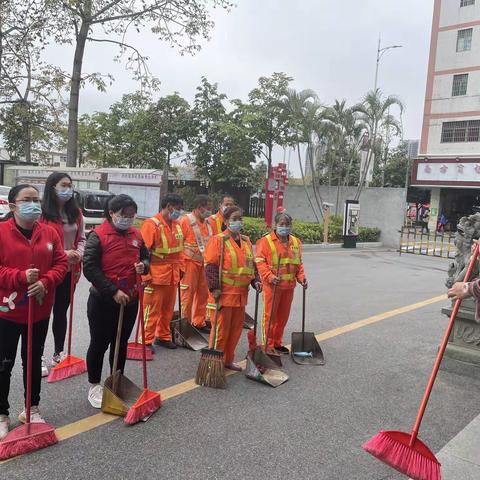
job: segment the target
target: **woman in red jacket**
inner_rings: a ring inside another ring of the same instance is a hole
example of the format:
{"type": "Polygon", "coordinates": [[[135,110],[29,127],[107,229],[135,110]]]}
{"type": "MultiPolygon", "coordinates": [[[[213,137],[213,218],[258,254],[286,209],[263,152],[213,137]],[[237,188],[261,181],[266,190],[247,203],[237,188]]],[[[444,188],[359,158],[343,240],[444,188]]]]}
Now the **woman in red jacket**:
{"type": "Polygon", "coordinates": [[[90,384],[88,399],[93,408],[101,408],[103,388],[100,383],[105,352],[110,345],[110,370],[113,365],[113,357],[115,348],[120,306],[124,305],[124,320],[119,349],[118,369],[123,372],[126,360],[127,344],[135,322],[138,308],[138,288],[137,281],[138,275],[148,274],[149,253],[144,244],[140,233],[133,225],[138,206],[130,196],[122,194],[110,199],[105,210],[106,221],[91,232],[87,241],[84,258],[84,275],[92,284],[87,306],[87,313],[91,337],[87,355],[88,380],[90,384]]]}
{"type": "MultiPolygon", "coordinates": [[[[0,224],[0,406],[0,440],[8,434],[9,420],[9,396],[11,372],[14,365],[19,338],[21,337],[21,354],[23,365],[26,365],[27,347],[27,322],[29,297],[33,297],[34,305],[32,358],[31,422],[44,422],[39,412],[41,380],[41,358],[54,298],[56,286],[62,282],[67,270],[67,259],[57,233],[51,228],[37,221],[41,214],[39,194],[35,188],[29,185],[18,185],[10,190],[8,198],[11,212],[8,219],[0,224]]],[[[19,416],[20,421],[25,422],[25,410],[19,416]]]]}
{"type": "MultiPolygon", "coordinates": [[[[54,366],[62,360],[67,327],[67,311],[70,303],[71,271],[80,273],[80,263],[82,259],[86,242],[83,217],[73,195],[72,179],[68,174],[61,172],[54,172],[47,178],[42,203],[42,214],[41,221],[56,229],[63,244],[65,252],[68,258],[69,272],[62,283],[56,288],[53,312],[52,330],[54,339],[54,351],[51,363],[54,366]]],[[[42,358],[42,376],[48,376],[47,362],[42,358]]]]}

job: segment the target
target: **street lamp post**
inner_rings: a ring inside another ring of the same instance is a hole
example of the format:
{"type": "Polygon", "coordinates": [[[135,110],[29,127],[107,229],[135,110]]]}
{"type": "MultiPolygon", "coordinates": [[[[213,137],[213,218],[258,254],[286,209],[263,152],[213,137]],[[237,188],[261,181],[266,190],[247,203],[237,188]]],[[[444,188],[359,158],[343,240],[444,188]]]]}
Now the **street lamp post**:
{"type": "Polygon", "coordinates": [[[374,91],[377,91],[379,64],[381,59],[385,52],[391,49],[402,48],[402,45],[393,45],[381,48],[381,37],[379,34],[376,63],[375,79],[374,86],[374,91]]]}

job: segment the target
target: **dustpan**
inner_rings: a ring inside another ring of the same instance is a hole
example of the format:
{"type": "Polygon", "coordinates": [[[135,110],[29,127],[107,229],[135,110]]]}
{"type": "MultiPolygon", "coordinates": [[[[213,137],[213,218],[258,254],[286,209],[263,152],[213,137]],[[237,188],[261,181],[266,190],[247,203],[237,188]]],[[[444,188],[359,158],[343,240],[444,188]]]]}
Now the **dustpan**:
{"type": "Polygon", "coordinates": [[[133,406],[142,393],[142,389],[135,384],[117,369],[121,335],[122,331],[125,307],[121,304],[117,331],[112,374],[105,380],[104,385],[101,410],[105,413],[121,416],[125,416],[130,408],[133,406]]]}
{"type": "Polygon", "coordinates": [[[204,337],[188,320],[189,319],[182,318],[181,305],[180,284],[178,287],[178,299],[179,307],[177,319],[172,320],[171,324],[172,332],[172,338],[175,343],[180,346],[186,348],[196,351],[198,351],[204,348],[208,347],[208,342],[204,337]]]}
{"type": "Polygon", "coordinates": [[[305,332],[306,290],[304,287],[303,292],[302,323],[302,332],[292,332],[291,351],[292,360],[297,364],[304,365],[316,365],[320,366],[325,364],[325,360],[323,352],[313,332],[305,332]]]}
{"type": "Polygon", "coordinates": [[[251,342],[251,347],[246,358],[246,366],[245,373],[248,378],[273,387],[277,387],[286,382],[290,377],[277,366],[277,365],[269,356],[265,354],[261,347],[256,345],[256,338],[258,314],[259,293],[256,292],[255,307],[254,326],[253,331],[248,332],[249,338],[249,342],[251,342]]]}

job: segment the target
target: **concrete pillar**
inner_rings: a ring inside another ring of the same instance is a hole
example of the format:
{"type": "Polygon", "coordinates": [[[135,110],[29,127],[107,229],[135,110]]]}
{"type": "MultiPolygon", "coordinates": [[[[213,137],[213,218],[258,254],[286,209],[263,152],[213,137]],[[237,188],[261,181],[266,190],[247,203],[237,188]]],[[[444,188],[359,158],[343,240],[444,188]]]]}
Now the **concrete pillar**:
{"type": "Polygon", "coordinates": [[[432,187],[431,191],[430,206],[430,217],[428,227],[431,232],[435,232],[436,230],[438,217],[440,212],[439,213],[440,201],[440,188],[436,187],[432,187]]]}

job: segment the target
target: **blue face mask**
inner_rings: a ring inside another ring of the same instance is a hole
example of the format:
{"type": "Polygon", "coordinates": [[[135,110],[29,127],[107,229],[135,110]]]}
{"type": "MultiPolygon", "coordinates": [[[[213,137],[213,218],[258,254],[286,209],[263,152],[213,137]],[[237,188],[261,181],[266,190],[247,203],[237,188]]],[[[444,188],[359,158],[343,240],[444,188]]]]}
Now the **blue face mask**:
{"type": "Polygon", "coordinates": [[[276,228],[276,232],[279,236],[284,237],[288,236],[289,235],[291,231],[291,227],[281,226],[277,226],[276,228]]]}
{"type": "Polygon", "coordinates": [[[243,223],[241,220],[237,220],[235,221],[230,221],[228,225],[228,229],[232,232],[239,232],[243,227],[243,223]]]}
{"type": "Polygon", "coordinates": [[[181,216],[183,211],[174,209],[173,211],[169,213],[169,216],[171,220],[178,220],[181,216]]]}
{"type": "Polygon", "coordinates": [[[70,187],[62,190],[55,189],[58,198],[62,203],[66,203],[67,202],[72,198],[73,194],[73,188],[70,187]]]}
{"type": "Polygon", "coordinates": [[[124,231],[129,229],[133,225],[134,221],[134,217],[128,217],[114,216],[116,217],[112,217],[112,222],[114,226],[116,229],[124,231]]]}
{"type": "Polygon", "coordinates": [[[29,222],[37,220],[40,216],[42,212],[41,207],[39,203],[31,202],[24,202],[18,205],[17,204],[17,209],[19,217],[23,220],[29,222]]]}

